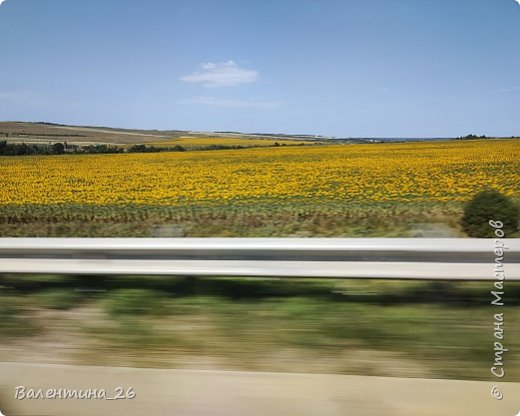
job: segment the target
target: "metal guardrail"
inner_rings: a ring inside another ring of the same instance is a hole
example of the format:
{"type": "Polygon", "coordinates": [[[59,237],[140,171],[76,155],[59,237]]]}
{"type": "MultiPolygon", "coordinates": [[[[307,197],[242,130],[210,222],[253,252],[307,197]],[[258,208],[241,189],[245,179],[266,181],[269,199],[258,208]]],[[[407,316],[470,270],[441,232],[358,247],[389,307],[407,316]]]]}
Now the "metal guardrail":
{"type": "Polygon", "coordinates": [[[500,239],[501,244],[509,248],[504,250],[503,260],[494,251],[495,239],[434,239],[388,238],[350,239],[334,238],[154,238],[0,238],[0,273],[110,274],[161,275],[288,277],[371,278],[478,280],[493,280],[497,262],[502,263],[507,280],[520,280],[520,239],[500,239]]]}

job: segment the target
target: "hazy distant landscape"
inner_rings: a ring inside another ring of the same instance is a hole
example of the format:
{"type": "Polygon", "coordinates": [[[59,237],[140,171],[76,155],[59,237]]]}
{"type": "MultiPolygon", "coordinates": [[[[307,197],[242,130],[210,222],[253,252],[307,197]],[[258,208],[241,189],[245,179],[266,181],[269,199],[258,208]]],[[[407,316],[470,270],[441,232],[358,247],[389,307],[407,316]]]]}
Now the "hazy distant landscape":
{"type": "MultiPolygon", "coordinates": [[[[74,126],[43,122],[16,122],[0,121],[0,139],[13,143],[42,144],[51,144],[65,141],[72,144],[87,145],[103,144],[108,145],[122,145],[143,144],[168,145],[174,143],[196,145],[197,139],[204,143],[211,139],[211,143],[218,144],[230,143],[230,140],[235,140],[235,144],[239,144],[256,146],[263,145],[272,145],[276,140],[287,144],[312,142],[325,143],[353,143],[394,141],[415,141],[432,140],[439,141],[465,138],[470,139],[487,138],[483,136],[468,135],[463,137],[331,137],[308,134],[281,134],[259,133],[223,132],[204,132],[173,130],[141,130],[88,126],[74,126]]],[[[519,138],[514,136],[509,138],[519,138]]]]}

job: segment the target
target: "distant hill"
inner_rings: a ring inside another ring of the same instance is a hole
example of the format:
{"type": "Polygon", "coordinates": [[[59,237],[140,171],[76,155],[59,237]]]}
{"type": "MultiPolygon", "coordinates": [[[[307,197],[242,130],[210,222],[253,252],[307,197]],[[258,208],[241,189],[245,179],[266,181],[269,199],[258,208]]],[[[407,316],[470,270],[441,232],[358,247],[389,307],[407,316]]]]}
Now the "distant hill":
{"type": "Polygon", "coordinates": [[[145,145],[159,147],[171,147],[179,145],[187,149],[204,149],[217,146],[224,147],[260,147],[281,144],[291,145],[321,143],[327,139],[308,136],[249,134],[230,132],[204,132],[173,130],[162,131],[158,130],[145,130],[114,128],[110,127],[74,126],[45,122],[9,122],[0,122],[0,141],[6,141],[12,144],[50,145],[56,143],[66,143],[78,146],[93,146],[100,145],[124,147],[139,145],[145,145]]]}
{"type": "Polygon", "coordinates": [[[200,139],[200,145],[233,145],[254,146],[271,145],[275,142],[291,144],[318,143],[373,143],[403,141],[481,139],[485,136],[468,135],[464,137],[442,138],[402,138],[368,137],[330,137],[306,134],[245,133],[230,131],[203,132],[197,131],[169,130],[145,130],[95,126],[76,126],[47,122],[20,122],[6,121],[0,123],[0,139],[15,143],[40,144],[49,144],[59,142],[65,142],[82,146],[99,144],[127,146],[139,144],[148,144],[158,146],[180,144],[190,147],[199,145],[197,140],[200,139]]]}

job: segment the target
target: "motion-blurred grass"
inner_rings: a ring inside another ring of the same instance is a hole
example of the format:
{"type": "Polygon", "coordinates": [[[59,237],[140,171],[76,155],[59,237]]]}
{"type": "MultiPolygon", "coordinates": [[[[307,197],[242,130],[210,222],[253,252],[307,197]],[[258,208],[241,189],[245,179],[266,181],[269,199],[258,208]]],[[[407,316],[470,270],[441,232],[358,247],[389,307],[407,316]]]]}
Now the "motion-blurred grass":
{"type": "MultiPolygon", "coordinates": [[[[520,342],[520,283],[506,282],[505,307],[490,306],[492,282],[430,282],[302,279],[285,280],[279,279],[124,277],[73,278],[0,276],[0,285],[8,289],[0,293],[0,336],[9,335],[11,344],[31,334],[30,330],[16,332],[21,323],[52,327],[52,322],[38,317],[38,311],[47,308],[54,309],[53,319],[62,316],[60,334],[63,338],[63,326],[69,325],[72,334],[79,328],[84,339],[74,355],[76,362],[86,362],[91,364],[242,369],[274,371],[319,372],[470,379],[490,379],[493,356],[493,313],[503,312],[505,317],[505,344],[510,351],[505,357],[506,381],[520,380],[520,370],[517,365],[520,342]]],[[[37,331],[32,333],[35,345],[39,343],[37,331]]]]}

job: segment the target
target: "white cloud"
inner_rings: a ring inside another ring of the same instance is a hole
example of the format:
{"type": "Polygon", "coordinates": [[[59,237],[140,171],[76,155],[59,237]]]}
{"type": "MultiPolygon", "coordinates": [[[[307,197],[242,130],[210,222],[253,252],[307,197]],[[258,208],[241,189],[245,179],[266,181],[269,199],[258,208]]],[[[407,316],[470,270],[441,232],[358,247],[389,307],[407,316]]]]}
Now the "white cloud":
{"type": "Polygon", "coordinates": [[[241,100],[221,98],[211,97],[196,97],[190,99],[182,100],[179,102],[190,104],[200,104],[204,105],[221,107],[243,109],[248,108],[266,110],[272,110],[276,109],[280,107],[281,103],[274,101],[250,100],[241,100]]]}
{"type": "Polygon", "coordinates": [[[520,0],[515,0],[519,5],[520,5],[520,0]]]}
{"type": "Polygon", "coordinates": [[[0,6],[4,1],[6,0],[0,0],[0,6]]]}
{"type": "Polygon", "coordinates": [[[203,86],[211,88],[222,87],[231,87],[246,83],[256,82],[259,78],[259,73],[255,70],[247,69],[239,67],[234,61],[230,60],[224,63],[204,63],[200,65],[201,71],[186,75],[179,79],[185,82],[196,83],[201,83],[203,86]]]}

